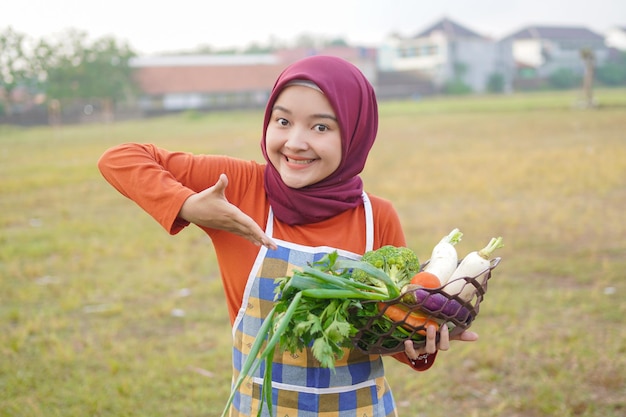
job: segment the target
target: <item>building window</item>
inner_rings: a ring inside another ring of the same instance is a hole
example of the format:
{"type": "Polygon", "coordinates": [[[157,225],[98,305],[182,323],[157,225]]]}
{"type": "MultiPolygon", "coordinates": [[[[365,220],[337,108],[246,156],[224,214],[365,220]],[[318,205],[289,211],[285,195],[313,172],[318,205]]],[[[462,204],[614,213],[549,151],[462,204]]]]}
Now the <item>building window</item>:
{"type": "Polygon", "coordinates": [[[412,57],[416,55],[416,51],[414,47],[404,47],[400,49],[400,56],[404,58],[407,58],[412,57]]]}

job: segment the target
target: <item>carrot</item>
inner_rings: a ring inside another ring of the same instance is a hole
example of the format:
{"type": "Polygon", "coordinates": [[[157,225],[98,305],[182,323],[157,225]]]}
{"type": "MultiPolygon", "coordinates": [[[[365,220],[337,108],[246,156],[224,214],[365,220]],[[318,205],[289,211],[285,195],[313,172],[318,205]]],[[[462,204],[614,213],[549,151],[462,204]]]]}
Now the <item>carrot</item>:
{"type": "Polygon", "coordinates": [[[441,286],[440,280],[435,274],[425,271],[421,271],[413,276],[410,282],[411,284],[418,285],[424,288],[436,288],[441,286]]]}
{"type": "Polygon", "coordinates": [[[383,314],[393,322],[401,324],[403,328],[410,331],[421,329],[416,332],[421,335],[426,336],[426,328],[429,326],[435,326],[436,330],[439,330],[439,324],[426,316],[417,312],[412,312],[403,306],[398,304],[388,305],[382,302],[378,304],[379,311],[383,312],[383,314]]]}

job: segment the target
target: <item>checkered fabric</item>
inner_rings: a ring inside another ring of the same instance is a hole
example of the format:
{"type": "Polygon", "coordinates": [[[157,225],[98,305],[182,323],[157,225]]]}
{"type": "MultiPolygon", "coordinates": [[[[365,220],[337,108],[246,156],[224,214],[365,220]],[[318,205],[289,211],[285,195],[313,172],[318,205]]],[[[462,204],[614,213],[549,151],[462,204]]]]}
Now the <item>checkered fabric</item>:
{"type": "MultiPolygon", "coordinates": [[[[364,355],[357,350],[346,350],[343,358],[336,363],[335,372],[320,366],[309,349],[293,354],[276,352],[272,370],[273,404],[275,416],[284,417],[385,417],[397,416],[393,397],[385,379],[381,356],[364,355]]],[[[234,328],[233,374],[236,379],[264,318],[272,308],[275,288],[274,279],[285,276],[294,268],[317,260],[334,249],[330,248],[312,248],[274,239],[280,247],[276,250],[262,249],[248,283],[244,300],[244,311],[234,328]]],[[[257,415],[264,372],[263,364],[253,377],[244,382],[236,396],[230,413],[231,417],[257,415]]],[[[356,258],[354,254],[339,252],[342,257],[356,258]]],[[[265,406],[262,416],[270,417],[265,406]]]]}

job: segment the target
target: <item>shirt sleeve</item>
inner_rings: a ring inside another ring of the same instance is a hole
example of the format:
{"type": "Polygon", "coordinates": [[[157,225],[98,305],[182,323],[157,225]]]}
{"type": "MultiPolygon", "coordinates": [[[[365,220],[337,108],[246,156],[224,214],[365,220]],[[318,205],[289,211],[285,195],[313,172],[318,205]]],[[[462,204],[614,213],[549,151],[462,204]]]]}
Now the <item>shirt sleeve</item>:
{"type": "MultiPolygon", "coordinates": [[[[182,152],[171,152],[150,144],[127,143],[109,149],[99,158],[98,167],[106,180],[123,195],[132,200],[148,213],[171,234],[175,234],[190,224],[177,216],[185,200],[190,196],[215,184],[222,173],[226,173],[230,178],[235,178],[239,181],[246,179],[245,171],[250,169],[254,163],[224,156],[208,155],[198,155],[182,152]]],[[[235,193],[240,187],[227,187],[226,196],[231,201],[239,199],[235,193]]]]}
{"type": "Polygon", "coordinates": [[[433,365],[437,355],[438,351],[434,353],[430,354],[426,353],[419,355],[416,360],[409,359],[405,352],[401,352],[392,356],[397,360],[408,365],[413,369],[417,371],[424,371],[428,369],[433,365]]]}

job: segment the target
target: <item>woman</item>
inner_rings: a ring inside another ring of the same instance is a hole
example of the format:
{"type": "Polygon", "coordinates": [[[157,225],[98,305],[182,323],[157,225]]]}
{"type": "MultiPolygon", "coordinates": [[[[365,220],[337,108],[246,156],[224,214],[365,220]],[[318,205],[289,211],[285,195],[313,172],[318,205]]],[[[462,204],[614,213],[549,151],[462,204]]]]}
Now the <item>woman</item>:
{"type": "MultiPolygon", "coordinates": [[[[136,202],[173,235],[191,223],[200,227],[213,239],[233,329],[233,373],[236,378],[262,322],[272,305],[275,278],[284,277],[291,268],[305,265],[336,249],[344,257],[357,259],[365,252],[386,245],[405,246],[406,242],[397,213],[388,201],[364,192],[360,175],[376,136],[378,124],[377,102],[372,86],[354,65],[336,57],[314,56],[299,61],[286,68],[275,83],[265,111],[261,148],[266,164],[223,156],[170,152],[152,145],[126,144],[107,150],[98,163],[105,178],[119,191],[136,202]]],[[[382,358],[378,355],[366,355],[357,350],[349,351],[335,364],[335,373],[320,366],[308,349],[296,355],[275,355],[272,377],[274,409],[279,416],[315,416],[327,413],[337,416],[397,416],[396,406],[385,378],[382,358]]],[[[431,367],[438,350],[448,350],[450,340],[446,326],[442,326],[438,345],[434,327],[428,328],[426,347],[416,351],[411,342],[406,342],[406,351],[393,356],[418,371],[431,367]]],[[[231,409],[231,417],[256,415],[263,374],[259,370],[250,384],[242,384],[231,409]]],[[[477,334],[467,331],[458,338],[467,341],[476,340],[477,334]]]]}

